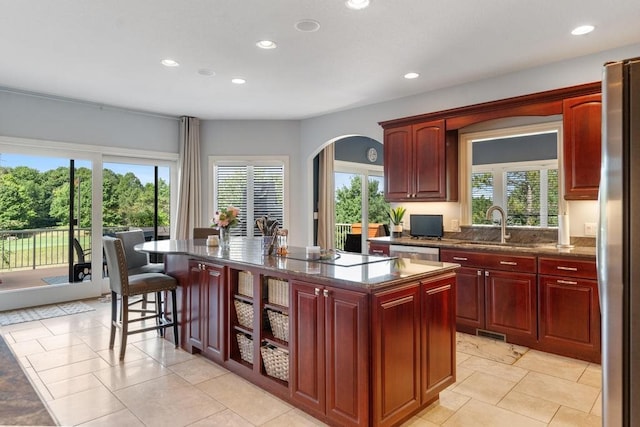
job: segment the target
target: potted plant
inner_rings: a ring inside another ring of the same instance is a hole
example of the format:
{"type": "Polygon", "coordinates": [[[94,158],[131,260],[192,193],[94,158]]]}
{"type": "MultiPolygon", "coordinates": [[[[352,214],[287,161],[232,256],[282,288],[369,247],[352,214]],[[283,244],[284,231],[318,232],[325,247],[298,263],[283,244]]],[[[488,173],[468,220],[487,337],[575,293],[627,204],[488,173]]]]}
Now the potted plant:
{"type": "Polygon", "coordinates": [[[397,237],[401,237],[403,229],[402,221],[404,216],[406,212],[406,209],[400,206],[389,209],[388,215],[392,224],[392,236],[397,237]]]}

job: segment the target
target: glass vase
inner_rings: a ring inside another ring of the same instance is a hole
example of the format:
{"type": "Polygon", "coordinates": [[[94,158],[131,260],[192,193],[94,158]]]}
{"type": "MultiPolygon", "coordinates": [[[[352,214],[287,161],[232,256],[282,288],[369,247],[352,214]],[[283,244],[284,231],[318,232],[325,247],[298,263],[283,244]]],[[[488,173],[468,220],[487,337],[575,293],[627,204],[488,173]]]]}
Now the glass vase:
{"type": "Polygon", "coordinates": [[[222,249],[228,249],[230,244],[230,229],[227,227],[220,227],[219,230],[219,244],[222,249]]]}

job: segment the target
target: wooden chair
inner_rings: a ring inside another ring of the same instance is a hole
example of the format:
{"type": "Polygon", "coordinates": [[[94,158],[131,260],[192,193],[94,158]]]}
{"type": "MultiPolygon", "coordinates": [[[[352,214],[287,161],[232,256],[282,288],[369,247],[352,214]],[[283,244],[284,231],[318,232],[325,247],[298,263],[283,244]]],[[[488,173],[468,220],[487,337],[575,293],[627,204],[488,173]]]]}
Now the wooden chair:
{"type": "Polygon", "coordinates": [[[173,327],[175,348],[179,347],[178,322],[175,307],[177,307],[177,299],[176,295],[177,283],[176,279],[163,273],[145,273],[129,276],[123,243],[119,238],[104,236],[103,243],[108,266],[111,295],[111,324],[109,349],[113,349],[114,345],[116,328],[121,330],[121,345],[119,359],[124,359],[128,335],[154,330],[158,330],[161,336],[164,336],[164,328],[173,327]],[[151,315],[144,315],[134,318],[129,318],[129,297],[143,295],[148,293],[156,293],[156,299],[155,313],[151,315]],[[166,300],[163,304],[163,295],[166,291],[171,293],[173,312],[170,320],[166,318],[166,300]],[[135,322],[144,322],[148,320],[156,320],[152,325],[130,330],[128,325],[135,322]],[[118,295],[121,299],[120,314],[118,316],[118,295]]]}
{"type": "Polygon", "coordinates": [[[209,227],[205,228],[201,228],[197,227],[193,229],[193,239],[206,239],[210,235],[219,235],[219,230],[216,228],[209,227]]]}

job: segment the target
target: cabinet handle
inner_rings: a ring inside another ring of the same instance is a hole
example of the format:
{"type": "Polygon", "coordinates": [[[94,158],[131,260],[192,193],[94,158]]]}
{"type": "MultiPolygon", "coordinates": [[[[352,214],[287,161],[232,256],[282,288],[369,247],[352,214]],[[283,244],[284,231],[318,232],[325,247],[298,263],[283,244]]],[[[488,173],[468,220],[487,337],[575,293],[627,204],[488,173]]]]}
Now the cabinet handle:
{"type": "Polygon", "coordinates": [[[382,250],[372,249],[371,252],[375,254],[382,254],[385,252],[382,250]]]}
{"type": "Polygon", "coordinates": [[[577,267],[573,267],[557,266],[558,271],[559,270],[572,271],[578,271],[578,269],[577,267]]]}
{"type": "Polygon", "coordinates": [[[517,266],[518,265],[517,262],[505,261],[500,261],[500,264],[503,265],[517,266]]]}
{"type": "Polygon", "coordinates": [[[577,283],[576,281],[560,280],[560,279],[556,281],[558,284],[571,285],[577,285],[577,283]]]}
{"type": "Polygon", "coordinates": [[[482,270],[477,270],[477,275],[480,276],[482,275],[482,270]]]}
{"type": "Polygon", "coordinates": [[[315,296],[319,296],[320,294],[320,290],[319,288],[315,288],[314,292],[315,296]]]}
{"type": "Polygon", "coordinates": [[[323,295],[325,298],[329,296],[329,291],[326,289],[323,290],[323,295]]]}
{"type": "Polygon", "coordinates": [[[467,257],[463,257],[453,256],[453,260],[460,261],[468,261],[468,258],[467,257]]]}
{"type": "Polygon", "coordinates": [[[217,271],[209,271],[210,276],[217,277],[221,276],[219,275],[221,274],[217,271]]]}
{"type": "Polygon", "coordinates": [[[489,275],[489,271],[485,271],[485,276],[488,277],[489,275]]]}

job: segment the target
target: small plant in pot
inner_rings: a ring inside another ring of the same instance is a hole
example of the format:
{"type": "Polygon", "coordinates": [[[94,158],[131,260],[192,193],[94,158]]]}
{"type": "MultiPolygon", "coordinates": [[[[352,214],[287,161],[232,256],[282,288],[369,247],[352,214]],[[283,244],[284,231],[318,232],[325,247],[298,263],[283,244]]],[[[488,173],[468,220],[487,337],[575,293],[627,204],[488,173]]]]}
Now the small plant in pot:
{"type": "Polygon", "coordinates": [[[402,235],[403,227],[402,222],[404,216],[406,212],[406,209],[400,206],[390,209],[388,215],[390,219],[392,226],[392,237],[399,237],[402,235]]]}

